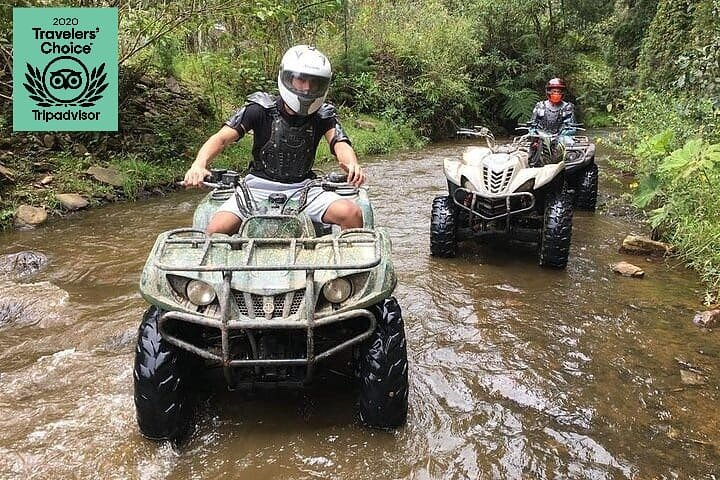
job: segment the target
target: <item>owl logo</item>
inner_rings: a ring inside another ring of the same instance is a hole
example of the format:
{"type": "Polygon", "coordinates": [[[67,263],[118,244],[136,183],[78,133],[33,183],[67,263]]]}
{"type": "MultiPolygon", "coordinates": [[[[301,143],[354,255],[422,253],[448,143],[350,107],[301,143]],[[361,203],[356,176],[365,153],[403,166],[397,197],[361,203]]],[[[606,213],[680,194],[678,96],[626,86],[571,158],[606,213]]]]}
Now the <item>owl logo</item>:
{"type": "Polygon", "coordinates": [[[26,81],[23,85],[29,94],[29,98],[42,107],[67,106],[65,107],[76,106],[85,107],[94,106],[96,102],[102,98],[102,93],[107,87],[105,68],[105,63],[93,68],[89,71],[85,64],[77,58],[69,56],[60,56],[49,62],[42,71],[28,63],[25,75],[26,81]]]}

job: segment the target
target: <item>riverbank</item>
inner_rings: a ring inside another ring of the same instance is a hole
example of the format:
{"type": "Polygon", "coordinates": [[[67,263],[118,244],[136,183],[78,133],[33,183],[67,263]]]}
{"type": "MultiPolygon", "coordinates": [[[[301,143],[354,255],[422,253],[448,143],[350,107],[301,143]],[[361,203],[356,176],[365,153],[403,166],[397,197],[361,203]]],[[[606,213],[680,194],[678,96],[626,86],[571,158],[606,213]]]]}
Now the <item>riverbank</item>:
{"type": "MultiPolygon", "coordinates": [[[[53,133],[11,133],[9,111],[0,112],[0,230],[31,227],[44,223],[49,217],[66,215],[74,210],[97,207],[110,202],[139,199],[176,188],[175,183],[182,179],[201,144],[222,124],[224,117],[212,112],[208,104],[171,78],[161,79],[144,75],[125,80],[126,87],[120,105],[120,126],[118,132],[53,133]]],[[[390,124],[386,121],[340,109],[339,116],[360,158],[370,154],[386,154],[423,145],[424,141],[408,126],[390,124]]],[[[251,151],[251,138],[245,138],[225,151],[213,166],[242,171],[247,165],[251,151]]],[[[317,165],[333,160],[326,142],[321,142],[317,155],[317,165]]]]}

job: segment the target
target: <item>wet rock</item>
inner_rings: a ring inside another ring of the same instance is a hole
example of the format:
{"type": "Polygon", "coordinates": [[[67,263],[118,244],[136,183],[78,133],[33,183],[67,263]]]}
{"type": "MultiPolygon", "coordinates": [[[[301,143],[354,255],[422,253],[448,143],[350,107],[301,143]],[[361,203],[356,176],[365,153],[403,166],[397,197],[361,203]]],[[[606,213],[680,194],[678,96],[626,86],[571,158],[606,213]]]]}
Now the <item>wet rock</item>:
{"type": "Polygon", "coordinates": [[[38,325],[44,328],[53,324],[64,324],[69,321],[66,311],[66,306],[69,294],[48,282],[28,283],[18,283],[0,280],[0,327],[5,327],[9,325],[38,325]]]}
{"type": "Polygon", "coordinates": [[[623,241],[620,250],[622,253],[626,253],[638,255],[665,255],[671,252],[672,247],[668,244],[653,240],[647,237],[628,235],[623,241]]]}
{"type": "Polygon", "coordinates": [[[638,267],[627,262],[622,261],[612,265],[613,271],[623,276],[639,278],[643,277],[645,273],[642,269],[638,267]]]}
{"type": "Polygon", "coordinates": [[[46,256],[40,252],[26,251],[10,254],[0,256],[0,273],[17,277],[24,277],[36,273],[46,266],[48,260],[46,256]]]}
{"type": "Polygon", "coordinates": [[[103,183],[118,187],[122,187],[124,183],[121,174],[115,169],[111,167],[106,168],[104,167],[93,166],[88,169],[85,173],[93,176],[97,180],[103,183]]]}
{"type": "Polygon", "coordinates": [[[704,328],[713,328],[717,326],[720,321],[720,309],[711,310],[702,312],[695,315],[693,322],[696,326],[704,328]]]}
{"type": "Polygon", "coordinates": [[[65,209],[72,211],[84,208],[88,206],[88,201],[80,195],[71,193],[69,194],[57,194],[56,199],[62,204],[65,209]]]}
{"type": "Polygon", "coordinates": [[[28,205],[21,205],[15,213],[15,220],[14,218],[15,227],[20,229],[27,228],[33,228],[44,223],[47,219],[48,215],[44,207],[35,207],[28,205]]]}

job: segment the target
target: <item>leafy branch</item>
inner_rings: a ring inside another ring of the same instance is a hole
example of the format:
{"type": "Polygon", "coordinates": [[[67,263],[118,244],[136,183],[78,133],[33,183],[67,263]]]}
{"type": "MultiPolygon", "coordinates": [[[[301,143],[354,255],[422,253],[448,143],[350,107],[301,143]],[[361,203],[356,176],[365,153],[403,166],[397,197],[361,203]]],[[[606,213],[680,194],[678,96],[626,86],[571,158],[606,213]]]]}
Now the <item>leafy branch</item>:
{"type": "MultiPolygon", "coordinates": [[[[227,12],[237,4],[230,0],[220,0],[216,5],[209,5],[205,2],[192,0],[186,8],[177,12],[172,12],[162,9],[156,9],[151,13],[146,10],[142,11],[143,16],[147,17],[153,15],[141,29],[134,34],[134,38],[126,45],[121,45],[121,54],[118,64],[122,65],[135,55],[147,47],[152,45],[170,33],[194,20],[227,12]]],[[[121,15],[129,15],[135,10],[128,6],[121,7],[121,15]]]]}

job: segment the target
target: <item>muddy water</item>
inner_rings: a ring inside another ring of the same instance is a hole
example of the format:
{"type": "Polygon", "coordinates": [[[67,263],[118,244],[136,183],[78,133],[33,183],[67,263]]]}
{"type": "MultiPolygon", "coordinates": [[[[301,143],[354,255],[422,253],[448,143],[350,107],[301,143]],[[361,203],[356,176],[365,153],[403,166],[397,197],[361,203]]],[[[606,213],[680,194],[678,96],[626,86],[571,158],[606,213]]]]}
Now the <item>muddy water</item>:
{"type": "MultiPolygon", "coordinates": [[[[0,326],[0,478],[285,479],[466,478],[715,479],[720,471],[720,431],[717,417],[720,341],[717,333],[702,331],[690,324],[702,290],[695,276],[681,267],[616,253],[625,233],[641,230],[628,219],[604,212],[575,215],[571,258],[566,271],[540,270],[532,250],[469,246],[456,260],[429,257],[429,214],[431,199],[443,191],[442,157],[459,154],[462,145],[448,144],[367,163],[377,222],[390,228],[399,280],[396,294],[404,313],[409,344],[411,391],[408,425],[393,433],[366,431],[355,422],[354,393],[344,380],[328,383],[307,391],[248,394],[217,394],[201,404],[195,433],[181,450],[143,440],[136,429],[132,396],[132,364],[136,329],[145,306],[137,291],[138,274],[157,233],[189,223],[199,194],[183,192],[134,204],[114,205],[51,222],[45,229],[0,235],[0,254],[36,249],[49,257],[49,267],[23,284],[0,278],[0,302],[22,301],[22,312],[0,326]],[[608,265],[623,258],[644,267],[645,280],[615,277],[608,265]]],[[[601,198],[615,188],[602,173],[601,198]]]]}

